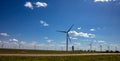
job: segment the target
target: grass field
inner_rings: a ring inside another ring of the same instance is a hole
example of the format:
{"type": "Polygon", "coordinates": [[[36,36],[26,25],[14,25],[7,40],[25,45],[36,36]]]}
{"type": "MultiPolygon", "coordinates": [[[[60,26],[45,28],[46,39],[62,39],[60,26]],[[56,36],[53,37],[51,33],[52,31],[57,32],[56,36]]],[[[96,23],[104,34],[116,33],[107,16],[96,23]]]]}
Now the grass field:
{"type": "Polygon", "coordinates": [[[56,56],[49,57],[47,56],[43,57],[45,56],[39,57],[26,57],[18,56],[20,57],[16,56],[8,56],[10,57],[6,56],[8,57],[2,56],[0,56],[0,61],[120,61],[120,55],[104,55],[100,56],[101,55],[97,56],[64,56],[58,57],[60,56],[54,57],[56,56]]]}
{"type": "Polygon", "coordinates": [[[72,54],[84,53],[88,53],[90,52],[77,51],[73,52],[71,51],[65,52],[67,51],[63,51],[49,50],[34,50],[20,49],[0,49],[0,54],[70,54],[74,53],[72,54]]]}
{"type": "MultiPolygon", "coordinates": [[[[2,49],[0,48],[0,54],[81,54],[81,53],[101,53],[97,51],[97,52],[93,51],[93,52],[88,52],[88,51],[75,51],[73,52],[73,51],[68,51],[66,52],[66,51],[57,51],[57,50],[28,50],[28,49],[3,49],[3,48],[2,49]]],[[[108,53],[113,53],[113,52],[108,52],[108,53]]],[[[106,53],[106,52],[102,52],[102,53],[106,53]]],[[[114,53],[116,53],[114,52],[114,53]]],[[[118,53],[119,53],[119,52],[118,53]]]]}
{"type": "MultiPolygon", "coordinates": [[[[53,56],[0,56],[0,61],[120,61],[120,55],[90,55],[86,56],[55,56],[57,57],[53,56]]],[[[77,51],[73,52],[71,51],[65,52],[67,51],[57,51],[53,50],[55,51],[49,50],[27,50],[23,49],[25,50],[21,49],[0,49],[0,54],[73,54],[80,53],[78,54],[83,53],[91,53],[91,52],[77,51]]]]}

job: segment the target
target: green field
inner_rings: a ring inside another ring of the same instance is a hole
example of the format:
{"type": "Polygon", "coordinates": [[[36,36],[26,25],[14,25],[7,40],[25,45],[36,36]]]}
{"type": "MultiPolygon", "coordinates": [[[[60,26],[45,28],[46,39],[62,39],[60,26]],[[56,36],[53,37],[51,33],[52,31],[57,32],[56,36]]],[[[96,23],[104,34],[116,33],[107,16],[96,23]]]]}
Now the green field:
{"type": "Polygon", "coordinates": [[[0,54],[76,54],[80,53],[78,54],[83,53],[88,53],[90,52],[80,51],[73,51],[75,52],[70,51],[66,52],[67,51],[63,51],[51,50],[35,50],[21,49],[0,49],[0,54]]]}
{"type": "MultiPolygon", "coordinates": [[[[120,61],[120,55],[90,55],[86,56],[56,56],[58,57],[52,56],[0,56],[0,61],[120,61]]],[[[48,50],[32,50],[18,49],[0,49],[0,54],[75,54],[80,53],[78,54],[83,53],[90,53],[92,52],[80,51],[73,51],[75,52],[70,51],[66,52],[67,51],[62,51],[48,50]]]]}
{"type": "Polygon", "coordinates": [[[60,56],[55,57],[55,56],[50,57],[44,56],[46,57],[41,56],[43,57],[24,57],[18,56],[20,57],[16,56],[8,56],[10,57],[6,56],[8,57],[2,56],[0,56],[0,61],[120,61],[120,55],[101,55],[103,56],[97,55],[99,56],[64,56],[60,57],[60,56]]]}
{"type": "MultiPolygon", "coordinates": [[[[75,54],[88,53],[100,53],[102,52],[96,51],[91,51],[93,52],[87,51],[81,51],[83,50],[76,51],[72,52],[74,51],[65,51],[51,50],[37,50],[23,49],[8,49],[0,48],[0,54],[75,54]]],[[[103,51],[102,53],[118,53],[120,52],[107,52],[103,51]]]]}

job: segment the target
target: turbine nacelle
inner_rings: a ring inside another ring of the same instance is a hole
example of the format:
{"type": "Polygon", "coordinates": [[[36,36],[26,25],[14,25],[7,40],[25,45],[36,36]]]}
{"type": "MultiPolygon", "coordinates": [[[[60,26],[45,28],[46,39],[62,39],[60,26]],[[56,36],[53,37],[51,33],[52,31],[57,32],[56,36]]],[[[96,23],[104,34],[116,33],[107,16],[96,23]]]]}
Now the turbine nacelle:
{"type": "Polygon", "coordinates": [[[74,25],[73,25],[66,31],[56,31],[59,32],[64,33],[68,33],[72,28],[74,25]]]}
{"type": "Polygon", "coordinates": [[[56,32],[67,33],[66,31],[65,31],[58,31],[56,32]]]}
{"type": "Polygon", "coordinates": [[[72,28],[74,25],[73,25],[66,31],[58,31],[56,32],[66,33],[66,51],[68,51],[68,41],[71,41],[69,34],[69,32],[72,28]]]}

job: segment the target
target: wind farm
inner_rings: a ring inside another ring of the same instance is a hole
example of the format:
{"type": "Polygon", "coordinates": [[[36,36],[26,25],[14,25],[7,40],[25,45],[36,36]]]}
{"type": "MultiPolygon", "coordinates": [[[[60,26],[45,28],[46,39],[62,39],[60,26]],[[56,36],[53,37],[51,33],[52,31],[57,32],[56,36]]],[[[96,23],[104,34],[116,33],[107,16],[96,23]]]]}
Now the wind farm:
{"type": "Polygon", "coordinates": [[[0,3],[0,61],[120,61],[120,26],[120,1],[118,0],[26,0],[11,0],[13,1],[7,0],[2,0],[0,3]]]}
{"type": "MultiPolygon", "coordinates": [[[[62,47],[59,47],[63,49],[57,49],[53,47],[50,47],[52,40],[49,40],[46,36],[45,38],[48,42],[48,46],[47,44],[46,48],[42,49],[39,48],[46,46],[45,45],[41,46],[39,46],[39,44],[35,42],[32,43],[34,44],[31,44],[33,48],[28,48],[26,47],[25,49],[25,45],[22,44],[26,42],[22,42],[15,39],[10,39],[10,41],[9,42],[0,41],[2,42],[1,45],[1,49],[0,47],[1,53],[0,51],[1,55],[3,53],[9,53],[10,54],[14,52],[15,50],[16,52],[20,50],[22,51],[17,53],[17,54],[20,53],[20,54],[23,53],[28,53],[32,54],[36,53],[43,54],[41,53],[47,54],[48,51],[50,55],[51,54],[55,54],[53,53],[62,54],[74,54],[89,53],[120,53],[120,52],[117,48],[117,46],[113,46],[115,50],[111,50],[109,45],[108,47],[107,45],[107,49],[105,50],[103,50],[103,45],[100,44],[98,47],[95,47],[100,49],[98,50],[93,49],[94,43],[96,42],[93,42],[93,41],[89,43],[89,48],[85,50],[84,49],[80,49],[78,48],[82,46],[80,46],[70,45],[69,47],[69,42],[75,41],[74,40],[70,40],[73,38],[69,35],[71,35],[70,31],[71,32],[74,25],[72,25],[67,29],[69,30],[63,31],[58,31],[56,32],[64,33],[66,35],[64,39],[66,39],[66,44],[65,42],[66,45],[62,47]],[[11,46],[7,47],[7,43],[10,43],[8,42],[12,43],[12,44],[14,46],[10,47],[11,46]],[[11,52],[8,52],[6,51],[11,50],[11,52]],[[30,53],[29,51],[34,51],[30,53]],[[76,49],[73,48],[76,47],[76,49]],[[2,52],[3,51],[5,52],[2,52]],[[25,52],[22,52],[23,51],[25,52]]],[[[105,45],[104,47],[106,47],[105,45]]]]}

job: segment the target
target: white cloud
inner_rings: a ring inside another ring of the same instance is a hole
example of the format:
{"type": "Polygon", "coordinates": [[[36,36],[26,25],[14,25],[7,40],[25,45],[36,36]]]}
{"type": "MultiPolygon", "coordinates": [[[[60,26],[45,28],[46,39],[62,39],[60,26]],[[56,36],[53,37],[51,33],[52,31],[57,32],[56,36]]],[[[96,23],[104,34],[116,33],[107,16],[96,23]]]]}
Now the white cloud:
{"type": "Polygon", "coordinates": [[[44,37],[45,41],[48,43],[52,43],[54,40],[49,39],[48,37],[44,37]]]}
{"type": "Polygon", "coordinates": [[[80,27],[76,29],[80,30],[82,28],[80,27]]]}
{"type": "Polygon", "coordinates": [[[43,2],[37,2],[35,3],[36,7],[47,7],[47,3],[43,2]]]}
{"type": "Polygon", "coordinates": [[[6,33],[0,33],[1,36],[10,36],[6,33]]]}
{"type": "Polygon", "coordinates": [[[27,42],[22,41],[18,42],[21,44],[25,44],[27,42]]]}
{"type": "Polygon", "coordinates": [[[95,29],[90,29],[90,31],[95,31],[95,29]]]}
{"type": "Polygon", "coordinates": [[[54,40],[49,40],[51,39],[47,40],[47,43],[52,43],[53,41],[54,40]]]}
{"type": "Polygon", "coordinates": [[[79,38],[74,37],[70,37],[70,39],[78,40],[77,39],[79,38]]]}
{"type": "Polygon", "coordinates": [[[47,7],[48,4],[44,2],[34,2],[36,3],[31,2],[27,2],[23,5],[26,7],[31,9],[43,7],[47,7]]]}
{"type": "Polygon", "coordinates": [[[27,2],[23,5],[28,8],[33,9],[33,6],[31,2],[27,2]]]}
{"type": "Polygon", "coordinates": [[[105,41],[101,40],[99,40],[98,43],[105,43],[105,41]]]}
{"type": "Polygon", "coordinates": [[[41,19],[40,24],[42,24],[44,26],[49,26],[49,24],[42,20],[41,19]]]}
{"type": "MultiPolygon", "coordinates": [[[[64,41],[60,43],[54,43],[50,44],[46,43],[40,43],[35,41],[31,42],[27,42],[23,41],[19,42],[21,43],[20,48],[19,48],[19,44],[16,42],[2,41],[0,39],[0,47],[5,48],[12,48],[17,49],[15,48],[19,49],[18,48],[21,49],[32,49],[45,50],[66,50],[66,42],[64,41]]],[[[82,44],[79,42],[72,42],[74,43],[70,43],[69,46],[69,50],[71,50],[71,46],[74,46],[76,50],[80,48],[82,50],[88,50],[89,49],[88,45],[87,45],[83,43],[82,44]]],[[[119,50],[120,50],[119,46],[120,46],[119,44],[109,44],[111,43],[107,44],[102,43],[101,45],[106,46],[110,46],[110,50],[113,50],[114,52],[115,48],[116,46],[118,51],[119,50]]],[[[97,44],[93,44],[92,46],[93,48],[91,49],[95,50],[94,49],[98,51],[99,51],[99,47],[98,49],[99,45],[100,44],[95,43],[97,44]]],[[[107,42],[103,40],[98,40],[97,43],[98,41],[101,42],[107,42]]],[[[107,47],[103,47],[103,50],[107,50],[107,47]]]]}
{"type": "Polygon", "coordinates": [[[74,38],[76,37],[72,38],[72,39],[77,40],[79,38],[74,38]]]}
{"type": "Polygon", "coordinates": [[[87,33],[74,31],[70,31],[69,34],[73,36],[80,36],[88,38],[94,38],[95,36],[95,34],[87,33]]]}
{"type": "Polygon", "coordinates": [[[18,40],[14,38],[13,39],[9,39],[9,41],[14,42],[18,42],[18,40]]]}
{"type": "Polygon", "coordinates": [[[115,1],[117,0],[94,0],[94,2],[108,2],[115,1]]]}

